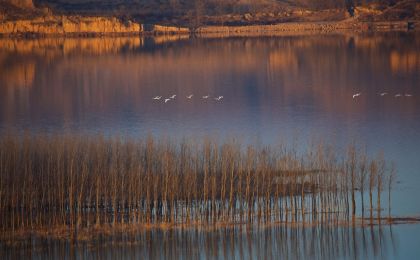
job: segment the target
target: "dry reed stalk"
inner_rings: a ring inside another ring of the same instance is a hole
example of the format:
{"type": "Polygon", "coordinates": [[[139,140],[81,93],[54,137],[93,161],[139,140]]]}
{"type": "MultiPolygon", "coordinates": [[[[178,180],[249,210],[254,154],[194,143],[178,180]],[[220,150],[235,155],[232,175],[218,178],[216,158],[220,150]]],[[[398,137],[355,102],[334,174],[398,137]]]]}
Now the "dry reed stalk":
{"type": "Polygon", "coordinates": [[[294,225],[300,223],[309,224],[330,221],[341,223],[342,217],[355,219],[356,206],[359,202],[364,216],[364,190],[368,189],[371,222],[375,206],[379,217],[381,210],[381,194],[387,184],[390,216],[391,191],[395,178],[395,169],[387,166],[382,156],[372,160],[354,146],[349,146],[346,157],[338,157],[334,149],[322,143],[311,145],[305,153],[298,153],[296,148],[283,145],[263,147],[249,145],[245,148],[238,142],[232,141],[219,144],[210,138],[199,144],[186,141],[175,143],[170,140],[150,137],[144,140],[136,140],[120,138],[88,137],[67,135],[63,136],[18,136],[10,135],[0,137],[0,231],[5,232],[23,230],[39,230],[51,226],[68,228],[75,231],[83,228],[127,225],[168,223],[172,225],[187,223],[203,223],[270,222],[279,221],[294,225]],[[360,190],[361,200],[356,197],[356,190],[360,190]],[[376,205],[372,202],[376,196],[376,205]]]}

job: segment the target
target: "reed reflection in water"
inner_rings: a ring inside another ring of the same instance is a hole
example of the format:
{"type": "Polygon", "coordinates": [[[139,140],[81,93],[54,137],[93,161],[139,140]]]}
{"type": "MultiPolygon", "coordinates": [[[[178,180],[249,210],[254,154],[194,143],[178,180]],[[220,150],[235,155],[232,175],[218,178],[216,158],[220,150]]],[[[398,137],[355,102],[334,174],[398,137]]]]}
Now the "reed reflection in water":
{"type": "Polygon", "coordinates": [[[55,240],[34,240],[32,245],[22,245],[15,247],[1,248],[0,255],[1,259],[16,258],[49,259],[86,258],[111,259],[265,259],[392,259],[396,257],[398,240],[394,232],[395,227],[383,225],[366,227],[335,227],[319,225],[308,227],[301,226],[291,227],[280,226],[258,227],[249,227],[241,226],[233,228],[223,228],[210,231],[201,231],[197,229],[178,229],[165,231],[160,229],[145,231],[135,236],[119,235],[99,239],[92,243],[82,242],[74,245],[70,242],[66,242],[55,240]]]}

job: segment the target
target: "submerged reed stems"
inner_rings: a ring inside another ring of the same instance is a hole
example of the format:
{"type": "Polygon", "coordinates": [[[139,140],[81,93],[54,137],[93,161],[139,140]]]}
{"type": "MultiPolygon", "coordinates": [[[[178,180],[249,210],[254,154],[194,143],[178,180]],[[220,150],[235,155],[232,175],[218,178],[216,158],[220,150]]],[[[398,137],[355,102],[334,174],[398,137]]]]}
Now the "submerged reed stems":
{"type": "Polygon", "coordinates": [[[121,224],[131,225],[168,223],[173,224],[206,223],[210,224],[225,223],[264,223],[275,222],[308,224],[322,222],[336,223],[355,218],[359,207],[364,218],[365,206],[364,191],[368,190],[371,222],[375,213],[379,217],[381,209],[381,194],[384,188],[388,188],[388,201],[391,202],[391,190],[395,177],[395,167],[389,167],[381,156],[371,159],[352,144],[340,158],[331,146],[321,143],[310,145],[306,152],[298,152],[296,148],[284,145],[272,146],[243,145],[235,141],[220,143],[210,140],[199,143],[184,141],[178,142],[150,137],[144,140],[96,137],[70,136],[22,136],[0,136],[0,230],[5,233],[20,230],[35,230],[50,227],[67,227],[71,229],[110,226],[121,224]],[[358,190],[361,196],[355,196],[358,190]]]}

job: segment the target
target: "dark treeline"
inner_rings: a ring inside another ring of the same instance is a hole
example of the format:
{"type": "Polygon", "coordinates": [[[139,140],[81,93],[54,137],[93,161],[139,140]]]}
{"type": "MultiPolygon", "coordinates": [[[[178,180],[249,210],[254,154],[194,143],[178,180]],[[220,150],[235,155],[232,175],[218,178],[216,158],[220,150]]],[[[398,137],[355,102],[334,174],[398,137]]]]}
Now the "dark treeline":
{"type": "Polygon", "coordinates": [[[234,141],[219,143],[209,139],[196,143],[188,141],[173,142],[169,140],[149,138],[143,140],[115,138],[72,136],[1,136],[0,141],[0,230],[5,233],[20,230],[35,230],[47,227],[65,227],[74,228],[112,226],[119,224],[151,224],[168,223],[172,224],[281,222],[288,223],[315,223],[324,222],[340,224],[344,221],[356,220],[359,213],[370,216],[371,221],[381,215],[381,193],[387,190],[390,199],[395,170],[387,165],[381,156],[371,159],[361,150],[351,145],[341,158],[332,147],[321,142],[309,145],[304,153],[298,152],[296,148],[285,145],[267,146],[250,145],[246,146],[234,141]]]}

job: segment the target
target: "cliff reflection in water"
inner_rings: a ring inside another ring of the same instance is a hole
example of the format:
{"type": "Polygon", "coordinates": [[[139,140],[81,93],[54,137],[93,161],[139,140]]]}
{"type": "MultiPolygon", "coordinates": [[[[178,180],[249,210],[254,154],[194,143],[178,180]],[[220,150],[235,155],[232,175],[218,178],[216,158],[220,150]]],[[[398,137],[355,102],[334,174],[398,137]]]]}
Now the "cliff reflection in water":
{"type": "Polygon", "coordinates": [[[307,259],[394,259],[398,253],[396,250],[398,242],[392,226],[348,227],[332,227],[324,226],[304,227],[300,226],[294,228],[279,226],[272,227],[248,228],[222,228],[211,231],[189,230],[156,230],[146,231],[133,237],[132,236],[116,235],[110,238],[99,239],[93,243],[86,243],[80,242],[76,245],[72,245],[71,242],[34,240],[36,245],[2,248],[0,252],[1,259],[15,258],[56,259],[76,258],[80,259],[92,257],[102,259],[242,259],[307,259]]]}
{"type": "Polygon", "coordinates": [[[273,117],[287,113],[283,108],[292,107],[297,110],[307,107],[332,116],[346,117],[353,113],[365,112],[367,116],[378,111],[400,116],[419,111],[416,101],[420,91],[413,79],[420,68],[420,58],[416,49],[420,41],[416,34],[380,34],[376,35],[340,35],[249,38],[205,39],[191,39],[173,36],[154,38],[37,39],[33,40],[0,39],[0,128],[40,128],[60,131],[64,128],[99,131],[105,126],[119,124],[119,129],[134,128],[126,123],[128,116],[140,124],[133,127],[140,132],[154,131],[159,124],[151,125],[154,119],[163,120],[178,115],[198,123],[200,117],[224,111],[230,111],[229,117],[241,118],[243,114],[257,114],[262,120],[273,121],[273,117]],[[210,108],[197,99],[189,103],[184,97],[192,92],[198,97],[209,94],[213,96],[225,95],[224,105],[210,108]],[[377,98],[377,93],[384,91],[392,95],[398,93],[410,93],[414,97],[405,101],[397,107],[393,106],[395,99],[387,98],[377,98]],[[156,95],[167,96],[178,93],[178,99],[168,111],[150,98],[156,95]],[[352,96],[355,91],[363,93],[355,107],[352,96]],[[100,122],[94,126],[90,125],[91,121],[100,122]]]}

